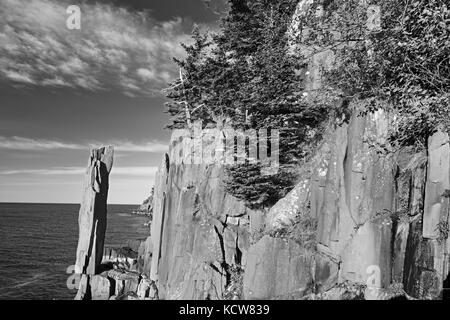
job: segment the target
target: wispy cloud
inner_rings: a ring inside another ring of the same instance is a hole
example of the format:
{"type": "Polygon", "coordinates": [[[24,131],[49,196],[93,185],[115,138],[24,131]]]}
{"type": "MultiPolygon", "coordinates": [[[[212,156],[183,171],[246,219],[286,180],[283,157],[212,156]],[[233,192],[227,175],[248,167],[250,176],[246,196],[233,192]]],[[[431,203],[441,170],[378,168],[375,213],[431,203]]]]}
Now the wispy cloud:
{"type": "Polygon", "coordinates": [[[12,83],[20,85],[35,85],[57,87],[81,88],[89,90],[119,90],[130,96],[148,95],[160,90],[171,78],[175,70],[171,60],[172,56],[183,56],[183,51],[179,43],[189,41],[191,23],[179,18],[161,23],[154,20],[148,12],[134,12],[113,5],[85,3],[81,4],[81,30],[70,30],[66,28],[66,9],[69,3],[61,0],[2,0],[0,6],[0,77],[12,83]]]}
{"type": "Polygon", "coordinates": [[[106,142],[90,141],[82,144],[78,143],[71,143],[53,140],[43,139],[35,139],[15,136],[9,137],[0,136],[0,149],[30,151],[61,149],[74,150],[84,150],[100,146],[113,145],[118,152],[139,152],[160,153],[168,150],[168,145],[161,142],[155,141],[140,143],[135,143],[128,141],[115,140],[106,142]]]}
{"type": "Polygon", "coordinates": [[[159,168],[155,167],[113,167],[112,171],[112,175],[134,176],[154,176],[159,168]]]}
{"type": "MultiPolygon", "coordinates": [[[[86,172],[86,168],[80,167],[54,167],[56,168],[44,169],[34,169],[12,170],[4,170],[0,171],[0,175],[81,175],[86,172]]],[[[111,175],[128,176],[138,176],[143,177],[150,176],[154,176],[157,170],[157,167],[113,167],[111,175]]]]}
{"type": "Polygon", "coordinates": [[[21,174],[26,175],[79,175],[83,173],[86,169],[84,169],[80,167],[66,167],[68,168],[64,168],[42,169],[34,169],[12,170],[6,170],[0,171],[0,175],[17,175],[21,174]]]}
{"type": "MultiPolygon", "coordinates": [[[[161,143],[156,141],[147,143],[137,144],[131,142],[117,141],[113,141],[108,144],[115,146],[115,149],[120,152],[143,152],[158,153],[165,152],[169,149],[168,144],[161,143]]],[[[102,145],[100,142],[95,144],[91,144],[91,146],[102,145]]]]}
{"type": "Polygon", "coordinates": [[[77,144],[66,143],[62,142],[42,139],[34,139],[14,136],[9,138],[8,137],[0,136],[0,149],[21,150],[27,150],[31,151],[40,150],[63,149],[86,149],[86,146],[84,146],[77,144]]]}

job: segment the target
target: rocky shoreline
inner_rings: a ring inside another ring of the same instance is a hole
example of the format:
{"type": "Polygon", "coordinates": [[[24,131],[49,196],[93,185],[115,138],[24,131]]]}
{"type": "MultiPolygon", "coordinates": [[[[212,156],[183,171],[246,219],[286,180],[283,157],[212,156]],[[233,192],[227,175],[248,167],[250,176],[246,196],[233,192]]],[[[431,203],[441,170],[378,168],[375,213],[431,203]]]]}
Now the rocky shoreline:
{"type": "Polygon", "coordinates": [[[101,268],[98,274],[94,275],[82,275],[78,292],[74,300],[153,300],[158,299],[158,291],[155,282],[148,279],[144,272],[145,261],[151,258],[151,253],[146,250],[147,245],[145,241],[133,240],[128,242],[126,246],[122,248],[105,248],[101,268]]]}

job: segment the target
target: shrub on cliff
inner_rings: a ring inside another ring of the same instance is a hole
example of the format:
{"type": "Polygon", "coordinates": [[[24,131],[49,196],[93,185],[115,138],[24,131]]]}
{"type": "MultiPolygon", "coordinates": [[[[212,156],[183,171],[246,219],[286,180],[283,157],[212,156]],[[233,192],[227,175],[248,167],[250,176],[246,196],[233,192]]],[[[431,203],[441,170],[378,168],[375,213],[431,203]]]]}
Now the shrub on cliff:
{"type": "Polygon", "coordinates": [[[300,40],[321,50],[332,49],[335,53],[337,64],[333,70],[325,73],[325,84],[346,98],[363,100],[361,111],[365,113],[382,108],[397,115],[397,124],[391,128],[390,136],[393,146],[400,147],[408,145],[414,145],[422,149],[426,148],[427,137],[438,127],[449,128],[450,44],[450,12],[447,0],[375,0],[362,2],[358,0],[334,0],[327,3],[321,14],[317,15],[321,3],[316,1],[303,21],[303,27],[311,31],[300,40]],[[380,8],[378,26],[377,7],[367,7],[374,4],[380,8]]]}

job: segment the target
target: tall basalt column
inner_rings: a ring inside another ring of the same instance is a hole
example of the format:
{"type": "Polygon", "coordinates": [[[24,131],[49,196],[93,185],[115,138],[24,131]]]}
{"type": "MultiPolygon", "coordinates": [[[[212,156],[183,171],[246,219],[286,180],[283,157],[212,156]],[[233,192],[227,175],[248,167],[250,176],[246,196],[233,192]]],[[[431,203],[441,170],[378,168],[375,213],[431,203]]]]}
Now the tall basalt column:
{"type": "Polygon", "coordinates": [[[163,227],[165,223],[166,194],[166,190],[168,183],[170,164],[169,154],[165,154],[162,162],[159,167],[155,180],[155,191],[153,201],[153,219],[151,227],[152,253],[152,260],[145,263],[144,269],[149,271],[151,280],[156,281],[158,280],[158,275],[159,263],[161,252],[163,227]]]}
{"type": "Polygon", "coordinates": [[[93,275],[97,273],[102,260],[107,222],[107,201],[109,185],[109,175],[112,170],[114,150],[112,146],[92,150],[85,176],[82,200],[79,215],[79,237],[75,270],[75,273],[93,275]]]}

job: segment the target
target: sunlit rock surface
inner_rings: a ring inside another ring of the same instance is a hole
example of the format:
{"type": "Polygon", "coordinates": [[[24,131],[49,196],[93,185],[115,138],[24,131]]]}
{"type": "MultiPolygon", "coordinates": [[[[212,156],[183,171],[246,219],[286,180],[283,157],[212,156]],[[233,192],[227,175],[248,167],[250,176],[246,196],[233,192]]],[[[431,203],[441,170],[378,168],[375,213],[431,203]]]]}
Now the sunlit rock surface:
{"type": "Polygon", "coordinates": [[[103,257],[104,242],[107,223],[107,201],[109,185],[109,175],[112,169],[114,152],[113,147],[107,147],[93,150],[92,149],[85,175],[85,179],[83,187],[83,197],[79,213],[79,237],[75,271],[76,273],[93,275],[97,273],[103,257]]]}
{"type": "MultiPolygon", "coordinates": [[[[230,281],[230,270],[233,266],[243,264],[249,245],[248,223],[249,224],[249,211],[242,203],[224,192],[224,167],[218,164],[189,164],[173,161],[174,155],[167,154],[164,158],[156,176],[153,210],[153,218],[151,234],[152,261],[147,261],[144,269],[148,271],[148,265],[151,264],[149,276],[152,280],[157,281],[160,299],[221,299],[230,281]]],[[[176,150],[177,139],[171,141],[171,151],[176,150]]],[[[204,148],[215,148],[214,142],[204,148]]]]}

